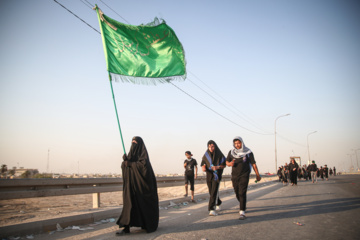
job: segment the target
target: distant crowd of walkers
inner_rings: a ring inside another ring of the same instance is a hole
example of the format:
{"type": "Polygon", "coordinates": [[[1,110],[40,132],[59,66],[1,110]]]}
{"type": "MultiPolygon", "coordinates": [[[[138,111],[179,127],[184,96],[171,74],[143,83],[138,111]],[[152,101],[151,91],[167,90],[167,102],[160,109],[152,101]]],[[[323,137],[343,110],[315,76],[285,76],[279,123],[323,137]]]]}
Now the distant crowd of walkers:
{"type": "Polygon", "coordinates": [[[317,182],[317,178],[321,178],[322,180],[326,179],[327,182],[330,174],[331,177],[332,175],[336,176],[336,169],[335,167],[331,168],[328,168],[326,164],[323,168],[321,165],[319,169],[313,160],[311,165],[304,165],[300,168],[299,166],[293,158],[289,164],[285,163],[285,165],[280,167],[279,168],[277,174],[279,178],[279,182],[283,182],[283,185],[288,185],[289,181],[291,182],[291,186],[297,185],[297,180],[304,179],[305,181],[309,180],[313,182],[311,183],[317,182]]]}

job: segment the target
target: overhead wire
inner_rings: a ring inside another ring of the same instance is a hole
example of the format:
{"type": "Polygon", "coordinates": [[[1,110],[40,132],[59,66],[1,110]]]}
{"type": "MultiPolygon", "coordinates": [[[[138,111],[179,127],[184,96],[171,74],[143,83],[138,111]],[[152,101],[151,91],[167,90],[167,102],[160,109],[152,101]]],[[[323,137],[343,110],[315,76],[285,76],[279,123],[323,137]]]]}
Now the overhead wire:
{"type": "Polygon", "coordinates": [[[253,133],[254,133],[262,135],[269,135],[267,134],[266,134],[254,131],[240,125],[233,121],[221,114],[216,111],[205,104],[188,93],[176,85],[172,82],[168,82],[171,84],[179,90],[191,98],[205,107],[214,113],[221,117],[237,126],[253,133]]]}
{"type": "MultiPolygon", "coordinates": [[[[226,105],[218,100],[218,99],[213,96],[198,85],[192,81],[192,80],[188,78],[189,79],[186,79],[198,88],[205,93],[210,97],[220,104],[239,117],[248,122],[247,120],[234,111],[226,105]]],[[[263,135],[273,135],[273,133],[263,133],[263,135]]],[[[264,132],[263,130],[255,126],[257,128],[264,132]]]]}
{"type": "Polygon", "coordinates": [[[83,0],[86,2],[93,8],[93,5],[87,0],[83,0]]]}
{"type": "Polygon", "coordinates": [[[102,3],[110,9],[122,19],[127,23],[130,24],[129,22],[114,10],[104,2],[101,0],[100,0],[102,3]]]}
{"type": "Polygon", "coordinates": [[[92,9],[92,6],[90,6],[87,4],[88,2],[86,1],[86,2],[84,0],[80,0],[84,5],[87,6],[88,8],[92,9]],[[87,2],[87,3],[86,2],[87,2]]]}
{"type": "MultiPolygon", "coordinates": [[[[229,105],[233,107],[236,111],[243,115],[243,116],[236,114],[238,116],[247,122],[260,130],[264,132],[268,132],[266,130],[262,129],[259,125],[255,123],[255,121],[242,112],[235,106],[230,102],[228,101],[222,96],[215,91],[208,85],[203,81],[196,75],[190,71],[189,70],[187,71],[191,74],[199,81],[209,89],[216,95],[224,101],[229,105]]],[[[229,109],[228,106],[227,108],[229,109]]]]}
{"type": "Polygon", "coordinates": [[[75,14],[70,10],[60,3],[58,1],[54,0],[54,2],[55,2],[65,9],[70,13],[80,20],[91,28],[98,33],[101,34],[98,30],[93,27],[84,20],[75,14]]]}

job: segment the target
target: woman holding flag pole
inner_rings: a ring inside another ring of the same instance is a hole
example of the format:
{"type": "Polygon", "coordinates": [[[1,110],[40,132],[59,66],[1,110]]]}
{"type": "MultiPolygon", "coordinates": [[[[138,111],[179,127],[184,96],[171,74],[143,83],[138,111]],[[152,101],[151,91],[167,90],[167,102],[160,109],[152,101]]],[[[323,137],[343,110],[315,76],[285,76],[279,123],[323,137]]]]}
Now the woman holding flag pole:
{"type": "Polygon", "coordinates": [[[210,140],[207,144],[208,149],[206,151],[202,159],[201,166],[203,171],[206,172],[206,176],[209,193],[210,196],[208,208],[209,214],[210,216],[214,216],[219,215],[215,212],[221,210],[220,206],[222,202],[219,197],[219,190],[220,182],[222,177],[223,169],[226,167],[225,162],[225,158],[223,154],[214,141],[210,140]]]}
{"type": "Polygon", "coordinates": [[[156,231],[159,223],[159,208],[156,178],[152,168],[147,150],[141,137],[136,136],[132,140],[131,148],[128,154],[124,154],[123,159],[124,160],[121,167],[123,176],[123,207],[122,212],[117,222],[120,228],[124,228],[120,231],[116,232],[116,236],[125,235],[130,233],[130,227],[140,227],[148,233],[156,231]]]}

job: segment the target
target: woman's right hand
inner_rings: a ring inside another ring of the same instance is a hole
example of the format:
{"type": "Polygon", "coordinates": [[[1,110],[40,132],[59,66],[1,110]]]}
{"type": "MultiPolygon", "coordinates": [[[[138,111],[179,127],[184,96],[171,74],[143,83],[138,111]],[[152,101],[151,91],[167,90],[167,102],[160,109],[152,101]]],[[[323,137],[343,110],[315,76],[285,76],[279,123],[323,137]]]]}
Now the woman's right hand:
{"type": "Polygon", "coordinates": [[[234,165],[235,159],[234,159],[230,162],[226,161],[226,165],[229,167],[233,167],[234,165]]]}
{"type": "Polygon", "coordinates": [[[123,158],[124,161],[128,161],[127,155],[125,153],[122,158],[123,158]]]}
{"type": "Polygon", "coordinates": [[[202,171],[205,172],[206,170],[206,165],[203,165],[202,167],[202,171]]]}

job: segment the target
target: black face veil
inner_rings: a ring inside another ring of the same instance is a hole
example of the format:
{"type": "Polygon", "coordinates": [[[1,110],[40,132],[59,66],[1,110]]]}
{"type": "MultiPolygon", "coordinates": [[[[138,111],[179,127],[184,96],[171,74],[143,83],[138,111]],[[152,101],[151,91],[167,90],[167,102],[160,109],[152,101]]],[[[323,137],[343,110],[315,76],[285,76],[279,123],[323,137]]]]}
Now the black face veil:
{"type": "Polygon", "coordinates": [[[133,137],[132,141],[135,140],[137,143],[132,142],[131,147],[128,155],[128,159],[134,162],[141,160],[149,160],[149,158],[147,150],[143,141],[141,137],[136,136],[134,137],[133,137]]]}

